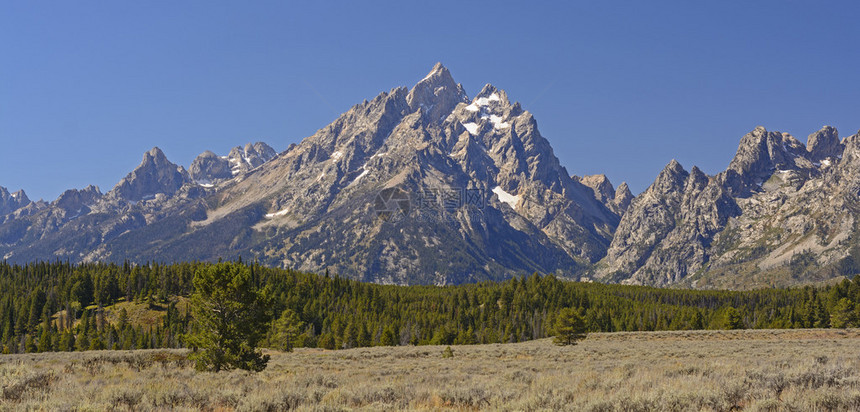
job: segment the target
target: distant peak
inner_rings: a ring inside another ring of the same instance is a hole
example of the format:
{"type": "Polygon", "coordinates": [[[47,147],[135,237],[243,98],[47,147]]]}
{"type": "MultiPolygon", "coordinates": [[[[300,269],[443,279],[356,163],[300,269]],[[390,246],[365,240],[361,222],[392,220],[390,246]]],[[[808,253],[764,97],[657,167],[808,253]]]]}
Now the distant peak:
{"type": "Polygon", "coordinates": [[[144,153],[143,159],[142,163],[146,163],[148,161],[153,160],[157,162],[164,160],[166,160],[166,156],[160,148],[156,146],[144,153]]]}
{"type": "Polygon", "coordinates": [[[495,86],[489,83],[487,83],[478,94],[476,97],[485,97],[490,95],[493,93],[497,92],[498,90],[495,86]]]}
{"type": "Polygon", "coordinates": [[[145,197],[161,193],[171,195],[190,179],[185,169],[170,162],[160,148],[154,147],[144,154],[141,164],[120,181],[108,194],[114,197],[132,201],[138,201],[145,197]]]}
{"type": "Polygon", "coordinates": [[[749,133],[753,135],[760,136],[766,134],[767,132],[766,128],[764,126],[758,125],[760,126],[756,126],[753,131],[752,131],[749,133]]]}
{"type": "Polygon", "coordinates": [[[607,183],[611,184],[605,174],[596,174],[592,175],[586,175],[580,178],[576,177],[585,184],[589,186],[595,186],[607,183]]]}
{"type": "Polygon", "coordinates": [[[649,188],[648,190],[658,193],[670,193],[682,190],[685,182],[689,174],[676,159],[672,159],[658,175],[654,182],[649,188]]]}
{"type": "Polygon", "coordinates": [[[100,186],[90,184],[80,191],[84,192],[88,192],[100,194],[102,193],[99,187],[100,186]]]}
{"type": "Polygon", "coordinates": [[[820,139],[823,137],[829,138],[838,139],[838,130],[834,127],[828,125],[824,125],[821,129],[814,133],[813,133],[808,136],[808,141],[816,139],[820,139]]]}
{"type": "Polygon", "coordinates": [[[407,103],[413,111],[420,109],[426,119],[432,122],[439,122],[452,112],[459,103],[469,101],[461,84],[456,83],[448,70],[441,63],[437,63],[429,73],[410,90],[406,97],[407,103]]]}
{"type": "Polygon", "coordinates": [[[488,104],[493,101],[497,102],[505,107],[509,106],[510,102],[505,91],[497,88],[491,84],[487,83],[475,97],[474,102],[480,105],[483,103],[488,104]]]}
{"type": "Polygon", "coordinates": [[[446,67],[440,62],[437,62],[432,68],[430,72],[422,79],[422,81],[438,76],[443,76],[447,74],[450,78],[450,73],[446,67]]]}
{"type": "Polygon", "coordinates": [[[818,131],[808,136],[807,141],[807,150],[811,155],[813,161],[821,161],[830,157],[840,157],[845,147],[840,142],[837,129],[831,126],[825,126],[818,131]]]}

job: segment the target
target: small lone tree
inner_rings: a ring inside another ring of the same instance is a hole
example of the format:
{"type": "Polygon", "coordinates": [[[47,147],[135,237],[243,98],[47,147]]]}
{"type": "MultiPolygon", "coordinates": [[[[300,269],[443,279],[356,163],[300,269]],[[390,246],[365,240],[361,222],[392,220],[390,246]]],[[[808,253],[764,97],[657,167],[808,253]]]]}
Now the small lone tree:
{"type": "Polygon", "coordinates": [[[578,341],[586,338],[586,325],[584,319],[576,309],[572,308],[564,308],[558,314],[556,318],[553,331],[555,336],[554,341],[557,345],[576,345],[578,341]]]}
{"type": "Polygon", "coordinates": [[[261,353],[256,347],[267,329],[267,317],[263,295],[254,288],[249,268],[239,263],[219,263],[196,270],[193,280],[195,291],[191,298],[194,321],[194,331],[186,336],[186,343],[194,350],[189,357],[196,362],[197,369],[217,371],[237,368],[252,371],[260,371],[266,368],[269,356],[261,353]]]}

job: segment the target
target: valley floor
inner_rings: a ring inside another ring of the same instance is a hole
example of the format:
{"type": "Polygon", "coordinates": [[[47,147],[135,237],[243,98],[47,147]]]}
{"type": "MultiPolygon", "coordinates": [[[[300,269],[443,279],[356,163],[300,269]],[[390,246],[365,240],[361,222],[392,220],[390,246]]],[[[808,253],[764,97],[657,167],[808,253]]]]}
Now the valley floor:
{"type": "Polygon", "coordinates": [[[0,355],[0,410],[254,410],[385,410],[592,410],[596,411],[695,410],[860,410],[860,329],[810,330],[767,330],[607,333],[592,334],[577,346],[559,347],[546,340],[500,345],[452,346],[454,357],[444,358],[441,346],[381,347],[334,351],[299,349],[292,353],[274,353],[267,369],[258,375],[241,372],[197,373],[184,358],[184,351],[109,351],[15,355],[0,355]]]}

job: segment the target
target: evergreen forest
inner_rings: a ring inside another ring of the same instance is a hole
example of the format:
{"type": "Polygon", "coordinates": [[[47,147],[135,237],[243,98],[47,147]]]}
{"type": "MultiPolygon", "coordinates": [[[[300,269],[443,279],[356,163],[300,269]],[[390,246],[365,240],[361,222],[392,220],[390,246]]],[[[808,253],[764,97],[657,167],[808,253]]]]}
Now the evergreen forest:
{"type": "MultiPolygon", "coordinates": [[[[383,345],[447,345],[516,342],[552,336],[555,316],[568,307],[583,315],[589,332],[757,328],[839,328],[857,326],[860,312],[860,277],[827,286],[734,291],[671,289],[568,281],[537,274],[505,281],[449,286],[399,286],[364,283],[332,275],[273,268],[239,262],[228,263],[249,268],[254,287],[265,297],[269,325],[262,342],[265,346],[285,350],[300,346],[336,349],[383,345]]],[[[181,348],[194,326],[189,298],[194,292],[194,274],[214,263],[132,264],[41,262],[20,266],[1,262],[0,267],[0,340],[3,353],[121,349],[181,348]]]]}

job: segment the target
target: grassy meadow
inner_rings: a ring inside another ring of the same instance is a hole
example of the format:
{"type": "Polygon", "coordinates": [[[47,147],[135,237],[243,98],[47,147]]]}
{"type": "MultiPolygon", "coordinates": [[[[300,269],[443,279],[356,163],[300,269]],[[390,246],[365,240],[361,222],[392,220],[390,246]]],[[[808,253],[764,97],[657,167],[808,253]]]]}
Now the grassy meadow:
{"type": "Polygon", "coordinates": [[[211,410],[216,411],[347,410],[545,410],[605,411],[860,410],[860,329],[807,329],[803,330],[764,330],[594,333],[577,346],[559,347],[547,339],[523,343],[453,346],[453,357],[443,357],[444,346],[376,347],[334,351],[302,348],[292,353],[273,352],[268,368],[257,374],[235,371],[216,373],[197,373],[182,350],[104,351],[7,355],[0,356],[0,410],[211,410]]]}

